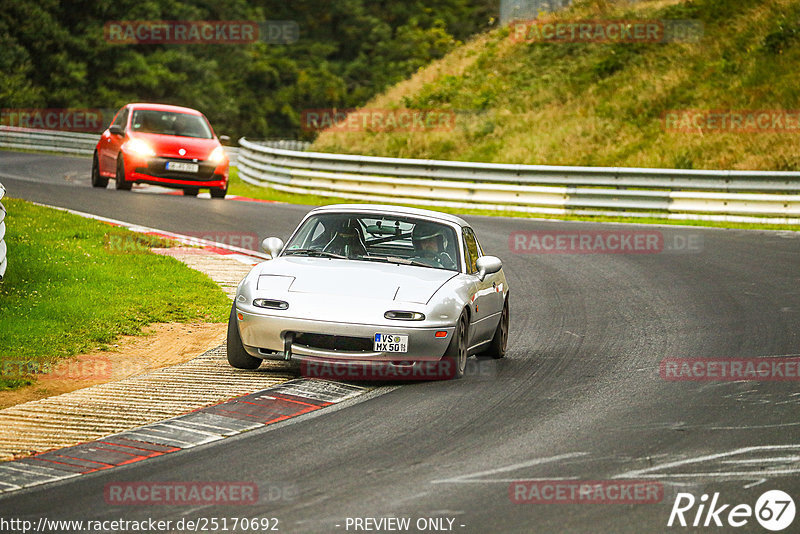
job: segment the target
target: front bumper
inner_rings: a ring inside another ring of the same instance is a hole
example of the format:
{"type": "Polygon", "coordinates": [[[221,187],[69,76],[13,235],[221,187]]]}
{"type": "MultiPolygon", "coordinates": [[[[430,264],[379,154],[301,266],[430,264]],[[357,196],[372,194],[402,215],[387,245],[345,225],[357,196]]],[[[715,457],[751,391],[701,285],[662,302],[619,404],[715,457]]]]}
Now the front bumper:
{"type": "Polygon", "coordinates": [[[456,329],[452,326],[432,326],[414,327],[407,323],[370,325],[312,320],[265,313],[253,313],[236,307],[242,318],[237,320],[244,347],[250,355],[263,359],[296,360],[312,362],[333,361],[343,364],[363,365],[367,363],[396,363],[403,366],[410,362],[439,361],[444,354],[456,329]],[[404,353],[390,352],[378,352],[363,346],[358,350],[346,350],[347,345],[359,345],[355,343],[342,343],[344,349],[335,349],[303,344],[304,334],[314,334],[318,337],[339,336],[350,338],[374,339],[375,333],[408,335],[408,351],[404,353]],[[436,337],[436,332],[447,332],[446,337],[436,337]]]}
{"type": "Polygon", "coordinates": [[[214,164],[207,161],[183,160],[174,158],[152,157],[139,159],[132,158],[130,171],[126,177],[127,181],[160,185],[170,187],[204,187],[225,188],[228,180],[229,166],[226,161],[219,164],[214,164]],[[165,165],[169,162],[197,163],[199,167],[198,172],[194,173],[167,170],[165,165]]]}

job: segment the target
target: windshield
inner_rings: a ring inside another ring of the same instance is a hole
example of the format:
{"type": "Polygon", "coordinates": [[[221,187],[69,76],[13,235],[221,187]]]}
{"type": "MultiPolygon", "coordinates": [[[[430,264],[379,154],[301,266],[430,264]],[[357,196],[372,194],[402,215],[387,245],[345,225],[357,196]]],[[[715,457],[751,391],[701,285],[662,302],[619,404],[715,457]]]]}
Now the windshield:
{"type": "Polygon", "coordinates": [[[364,261],[378,261],[412,265],[456,271],[460,270],[456,230],[444,224],[400,216],[365,214],[347,214],[337,213],[312,216],[305,221],[286,246],[284,255],[298,255],[342,258],[364,261]]]}
{"type": "Polygon", "coordinates": [[[150,133],[207,139],[213,138],[212,132],[205,119],[201,116],[184,113],[150,110],[134,110],[131,123],[133,131],[143,133],[150,133]]]}

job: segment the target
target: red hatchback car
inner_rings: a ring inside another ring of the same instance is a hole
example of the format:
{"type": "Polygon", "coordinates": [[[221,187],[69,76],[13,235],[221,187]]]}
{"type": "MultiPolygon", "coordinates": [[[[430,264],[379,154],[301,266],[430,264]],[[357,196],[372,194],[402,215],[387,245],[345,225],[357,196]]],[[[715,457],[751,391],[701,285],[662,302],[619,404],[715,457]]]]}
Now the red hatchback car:
{"type": "Polygon", "coordinates": [[[196,196],[201,188],[209,188],[212,198],[224,198],[227,192],[229,167],[229,161],[220,142],[205,116],[198,111],[188,108],[158,104],[132,103],[120,109],[108,129],[103,132],[94,152],[91,180],[94,187],[105,188],[110,178],[115,180],[116,189],[130,190],[133,183],[147,183],[182,189],[185,195],[196,196]]]}

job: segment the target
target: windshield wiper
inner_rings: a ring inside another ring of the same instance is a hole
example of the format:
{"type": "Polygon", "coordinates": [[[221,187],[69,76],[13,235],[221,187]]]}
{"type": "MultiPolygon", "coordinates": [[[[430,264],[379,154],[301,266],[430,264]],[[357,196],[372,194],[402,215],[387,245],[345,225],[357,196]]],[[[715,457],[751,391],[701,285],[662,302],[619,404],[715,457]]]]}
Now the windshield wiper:
{"type": "Polygon", "coordinates": [[[341,259],[349,259],[345,256],[321,250],[313,249],[294,249],[285,252],[284,255],[290,255],[301,254],[311,256],[332,258],[341,259]]]}
{"type": "Polygon", "coordinates": [[[360,256],[357,258],[370,261],[383,261],[389,263],[395,263],[405,265],[410,265],[424,267],[433,268],[431,265],[418,261],[406,258],[397,257],[389,256],[360,256]]]}

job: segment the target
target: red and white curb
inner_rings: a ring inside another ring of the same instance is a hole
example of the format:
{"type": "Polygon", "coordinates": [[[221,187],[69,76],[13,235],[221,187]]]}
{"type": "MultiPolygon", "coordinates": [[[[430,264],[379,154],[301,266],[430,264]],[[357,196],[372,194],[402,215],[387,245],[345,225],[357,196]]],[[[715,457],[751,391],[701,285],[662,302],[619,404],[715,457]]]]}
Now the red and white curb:
{"type": "Polygon", "coordinates": [[[297,379],[163,421],[116,434],[97,440],[0,464],[0,494],[139,462],[223,439],[290,419],[337,404],[367,392],[368,388],[322,380],[297,379]]]}

